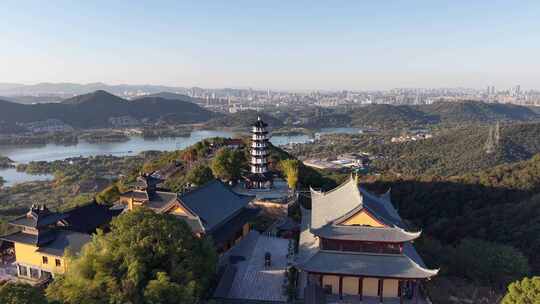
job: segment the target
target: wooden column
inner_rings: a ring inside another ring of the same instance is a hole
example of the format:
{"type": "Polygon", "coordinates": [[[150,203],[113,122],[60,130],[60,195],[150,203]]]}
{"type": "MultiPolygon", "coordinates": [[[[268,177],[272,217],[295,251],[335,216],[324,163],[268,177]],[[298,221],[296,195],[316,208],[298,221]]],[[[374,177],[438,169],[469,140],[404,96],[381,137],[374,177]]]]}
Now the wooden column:
{"type": "Polygon", "coordinates": [[[379,289],[380,303],[383,303],[383,288],[384,284],[383,279],[380,279],[379,282],[379,289]]]}
{"type": "Polygon", "coordinates": [[[403,304],[403,290],[402,292],[403,286],[403,282],[404,281],[400,280],[398,282],[398,295],[400,299],[400,304],[403,304]]]}
{"type": "Polygon", "coordinates": [[[341,276],[339,276],[339,298],[342,299],[343,299],[343,277],[341,276]]]}
{"type": "Polygon", "coordinates": [[[323,283],[323,275],[319,275],[319,286],[322,288],[324,288],[323,283]]]}
{"type": "Polygon", "coordinates": [[[359,295],[360,301],[364,300],[363,299],[363,277],[359,277],[358,285],[359,295]]]}
{"type": "Polygon", "coordinates": [[[415,281],[414,283],[414,287],[413,291],[415,300],[415,303],[418,304],[418,298],[419,288],[418,290],[419,286],[418,281],[415,281]]]}

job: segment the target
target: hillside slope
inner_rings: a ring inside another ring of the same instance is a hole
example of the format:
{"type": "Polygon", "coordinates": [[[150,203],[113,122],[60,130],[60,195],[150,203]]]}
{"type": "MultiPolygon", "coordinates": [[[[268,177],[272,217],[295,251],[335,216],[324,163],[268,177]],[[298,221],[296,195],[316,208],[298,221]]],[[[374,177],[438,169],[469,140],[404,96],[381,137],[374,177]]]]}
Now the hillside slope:
{"type": "Polygon", "coordinates": [[[161,120],[172,123],[192,123],[203,122],[215,116],[214,113],[188,101],[166,99],[158,97],[147,97],[131,101],[126,100],[104,91],[98,91],[78,96],[65,100],[61,103],[50,104],[23,105],[0,100],[0,121],[10,124],[21,123],[51,119],[59,119],[73,126],[81,128],[100,127],[109,127],[109,118],[113,117],[128,116],[141,120],[145,119],[154,122],[161,120]]]}
{"type": "Polygon", "coordinates": [[[226,115],[222,117],[218,117],[211,120],[206,124],[206,127],[211,128],[220,128],[224,127],[229,128],[246,130],[256,121],[259,116],[261,117],[263,121],[273,128],[275,128],[283,126],[283,122],[270,115],[252,110],[249,110],[226,115]]]}
{"type": "Polygon", "coordinates": [[[509,104],[503,104],[487,103],[475,101],[462,101],[460,102],[439,102],[429,105],[419,106],[418,109],[427,115],[429,115],[441,123],[475,123],[482,122],[505,121],[526,121],[538,118],[538,114],[526,107],[509,104]]]}
{"type": "Polygon", "coordinates": [[[431,123],[437,123],[424,113],[411,106],[398,106],[383,104],[377,104],[359,108],[350,114],[353,127],[354,126],[362,127],[365,126],[370,126],[386,128],[396,128],[409,127],[431,123]]]}
{"type": "Polygon", "coordinates": [[[396,144],[390,143],[379,145],[373,145],[370,150],[375,153],[384,155],[383,159],[376,160],[375,164],[379,169],[404,174],[458,175],[463,173],[485,169],[496,165],[528,159],[540,151],[540,123],[500,125],[500,140],[492,153],[486,153],[486,143],[488,139],[490,126],[477,126],[479,125],[447,130],[430,139],[396,144]]]}
{"type": "Polygon", "coordinates": [[[540,114],[527,107],[509,104],[501,104],[487,103],[475,101],[461,101],[459,102],[439,102],[429,105],[414,106],[400,105],[374,104],[355,109],[350,115],[353,125],[358,127],[367,126],[372,126],[384,128],[400,128],[434,124],[443,124],[458,125],[480,123],[489,123],[498,121],[505,122],[523,122],[539,120],[540,114]]]}

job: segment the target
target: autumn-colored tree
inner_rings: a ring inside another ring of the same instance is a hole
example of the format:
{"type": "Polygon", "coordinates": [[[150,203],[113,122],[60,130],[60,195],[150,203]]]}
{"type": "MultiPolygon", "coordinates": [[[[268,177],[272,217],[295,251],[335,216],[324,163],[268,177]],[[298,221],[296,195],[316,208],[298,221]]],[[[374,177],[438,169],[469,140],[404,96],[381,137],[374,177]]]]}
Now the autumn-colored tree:
{"type": "Polygon", "coordinates": [[[536,304],[540,303],[540,277],[536,276],[531,278],[525,278],[520,281],[512,282],[508,287],[508,291],[502,301],[502,304],[536,304]]]}
{"type": "Polygon", "coordinates": [[[297,160],[291,159],[281,160],[280,165],[282,171],[286,178],[289,188],[294,190],[297,186],[299,179],[300,162],[297,160]]]}

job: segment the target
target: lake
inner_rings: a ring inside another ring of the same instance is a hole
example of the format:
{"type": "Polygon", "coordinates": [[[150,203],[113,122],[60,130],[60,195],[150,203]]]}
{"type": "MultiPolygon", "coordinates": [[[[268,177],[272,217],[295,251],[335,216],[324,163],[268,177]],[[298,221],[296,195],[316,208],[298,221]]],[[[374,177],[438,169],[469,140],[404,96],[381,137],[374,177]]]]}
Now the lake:
{"type": "MultiPolygon", "coordinates": [[[[214,137],[235,137],[236,133],[227,131],[205,130],[198,130],[191,133],[189,137],[181,137],[148,139],[141,137],[135,136],[124,142],[108,143],[90,143],[82,141],[75,145],[69,145],[67,146],[54,144],[40,145],[0,146],[0,155],[8,157],[17,163],[27,163],[33,161],[49,161],[60,160],[73,157],[86,157],[100,155],[106,155],[123,156],[136,155],[141,152],[150,150],[169,151],[182,149],[204,139],[214,137]]],[[[5,170],[0,170],[0,175],[7,181],[6,186],[21,182],[40,180],[51,178],[50,176],[37,176],[14,171],[16,169],[9,169],[5,170]]],[[[291,136],[273,136],[270,141],[275,145],[280,146],[295,143],[305,143],[311,141],[313,138],[307,135],[295,135],[291,136]]],[[[329,128],[318,131],[322,134],[337,133],[358,133],[360,129],[352,128],[329,128]]]]}

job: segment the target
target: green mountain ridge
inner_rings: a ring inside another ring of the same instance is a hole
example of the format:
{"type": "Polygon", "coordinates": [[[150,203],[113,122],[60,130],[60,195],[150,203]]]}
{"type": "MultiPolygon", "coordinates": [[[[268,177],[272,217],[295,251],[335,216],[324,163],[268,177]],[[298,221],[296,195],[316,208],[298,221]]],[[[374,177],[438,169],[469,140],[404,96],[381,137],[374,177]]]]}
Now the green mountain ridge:
{"type": "Polygon", "coordinates": [[[154,122],[163,119],[172,123],[197,123],[206,121],[218,114],[212,112],[202,108],[195,104],[187,101],[166,99],[159,97],[144,97],[133,101],[129,101],[104,91],[95,91],[95,92],[74,97],[55,104],[44,104],[24,105],[0,100],[0,122],[8,124],[24,123],[52,119],[58,119],[77,128],[105,127],[109,126],[109,117],[130,116],[139,120],[146,119],[154,122]]]}
{"type": "Polygon", "coordinates": [[[467,172],[481,170],[498,165],[525,160],[540,152],[540,123],[505,124],[500,126],[500,138],[498,142],[494,139],[493,153],[487,153],[487,144],[491,127],[494,131],[495,126],[470,126],[445,130],[430,139],[400,143],[389,143],[381,145],[374,145],[370,150],[375,153],[384,155],[384,159],[379,159],[374,163],[382,170],[390,170],[397,173],[408,174],[458,175],[467,172]]]}

